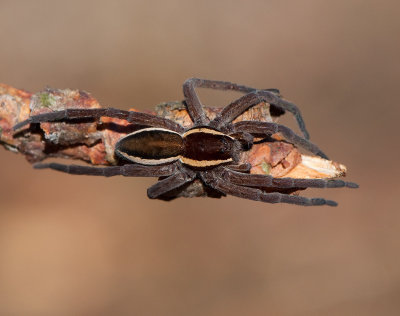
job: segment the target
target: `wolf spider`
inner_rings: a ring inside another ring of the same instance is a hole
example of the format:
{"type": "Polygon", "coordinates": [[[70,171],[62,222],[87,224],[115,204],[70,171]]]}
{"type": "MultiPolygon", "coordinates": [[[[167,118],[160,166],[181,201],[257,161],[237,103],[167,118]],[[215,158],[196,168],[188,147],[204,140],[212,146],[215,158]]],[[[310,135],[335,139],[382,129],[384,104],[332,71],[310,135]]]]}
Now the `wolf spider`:
{"type": "Polygon", "coordinates": [[[158,198],[199,178],[205,186],[215,190],[224,195],[228,194],[242,198],[270,203],[288,203],[306,206],[317,205],[337,206],[336,202],[320,198],[309,198],[282,193],[310,187],[325,188],[343,187],[356,188],[357,184],[340,180],[280,178],[264,175],[249,174],[250,165],[246,164],[238,165],[240,153],[252,148],[254,136],[266,137],[279,132],[287,141],[323,158],[328,158],[315,144],[311,143],[301,115],[296,105],[280,98],[279,91],[275,89],[259,90],[244,86],[226,82],[193,78],[187,80],[183,85],[186,108],[194,124],[187,129],[171,120],[154,115],[110,108],[98,109],[67,109],[60,111],[36,115],[18,124],[13,128],[17,129],[29,123],[68,121],[76,119],[98,119],[103,116],[127,120],[130,123],[145,127],[121,138],[115,145],[115,154],[130,162],[119,166],[97,167],[54,163],[34,164],[36,169],[48,168],[71,174],[106,176],[138,176],[161,177],[159,181],[148,189],[148,197],[153,199],[158,198]],[[287,127],[276,123],[256,121],[231,122],[246,110],[261,102],[265,102],[271,104],[271,110],[279,115],[288,111],[293,113],[304,136],[300,137],[287,127]],[[213,120],[209,120],[195,91],[195,87],[238,91],[246,94],[225,107],[213,120]]]}

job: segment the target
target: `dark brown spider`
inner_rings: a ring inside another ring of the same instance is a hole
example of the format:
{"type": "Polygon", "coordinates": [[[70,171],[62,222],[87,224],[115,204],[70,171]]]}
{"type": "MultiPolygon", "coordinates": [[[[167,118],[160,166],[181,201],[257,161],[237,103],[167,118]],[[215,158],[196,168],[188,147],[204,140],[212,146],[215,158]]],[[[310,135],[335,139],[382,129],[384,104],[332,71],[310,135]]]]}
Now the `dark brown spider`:
{"type": "Polygon", "coordinates": [[[84,175],[113,176],[117,175],[163,177],[159,181],[148,189],[148,198],[158,198],[198,178],[207,186],[225,195],[228,194],[247,199],[271,203],[288,203],[307,206],[314,205],[324,205],[337,206],[336,202],[320,198],[309,198],[281,193],[309,187],[327,188],[338,187],[357,188],[357,184],[340,180],[276,178],[266,175],[249,174],[249,165],[237,165],[240,153],[252,147],[254,137],[264,137],[279,133],[284,136],[287,141],[323,158],[328,158],[315,144],[311,143],[299,110],[294,104],[280,98],[278,89],[259,90],[227,82],[191,78],[183,84],[183,89],[187,110],[194,123],[193,127],[187,129],[168,119],[149,114],[110,108],[100,109],[67,109],[60,111],[36,115],[16,125],[15,130],[29,123],[65,121],[80,119],[98,119],[103,116],[127,120],[130,123],[145,127],[120,138],[115,147],[115,153],[128,162],[120,166],[112,166],[103,168],[77,165],[66,165],[57,163],[37,164],[33,167],[39,169],[48,168],[72,174],[84,175]],[[287,110],[293,113],[304,136],[300,137],[287,127],[276,123],[255,121],[243,121],[236,123],[231,122],[248,109],[261,102],[271,103],[271,111],[282,115],[287,110]],[[195,91],[196,87],[238,91],[246,94],[225,107],[217,117],[210,121],[203,111],[203,107],[195,91]]]}

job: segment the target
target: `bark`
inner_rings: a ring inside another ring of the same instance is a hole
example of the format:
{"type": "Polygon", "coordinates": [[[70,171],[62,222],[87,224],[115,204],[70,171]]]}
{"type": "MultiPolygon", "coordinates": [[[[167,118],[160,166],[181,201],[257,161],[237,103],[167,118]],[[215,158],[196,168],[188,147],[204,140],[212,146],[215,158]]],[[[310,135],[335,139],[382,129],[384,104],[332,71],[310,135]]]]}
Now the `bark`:
{"type": "MultiPolygon", "coordinates": [[[[33,115],[70,108],[97,108],[101,107],[97,100],[88,93],[80,90],[60,89],[46,89],[35,94],[14,88],[4,84],[0,84],[0,143],[8,150],[24,155],[30,163],[40,162],[48,158],[64,158],[83,161],[92,165],[101,166],[115,165],[120,163],[114,154],[114,144],[123,136],[141,127],[131,124],[124,120],[104,117],[97,121],[67,122],[32,124],[17,132],[12,131],[13,126],[33,115]]],[[[241,163],[250,163],[252,167],[250,172],[256,174],[268,174],[274,177],[312,178],[333,178],[345,175],[347,169],[343,165],[317,157],[302,154],[291,144],[283,141],[280,135],[274,135],[270,140],[255,144],[252,149],[242,154],[241,163]]],[[[192,122],[185,109],[183,102],[177,101],[157,105],[154,112],[148,112],[173,120],[186,127],[190,126],[192,122]]],[[[271,122],[277,119],[270,115],[268,103],[261,103],[246,112],[234,121],[254,120],[271,122]]],[[[172,197],[185,196],[215,196],[215,192],[210,192],[199,180],[173,193],[172,197]]],[[[205,107],[206,114],[212,119],[222,109],[205,107]]]]}

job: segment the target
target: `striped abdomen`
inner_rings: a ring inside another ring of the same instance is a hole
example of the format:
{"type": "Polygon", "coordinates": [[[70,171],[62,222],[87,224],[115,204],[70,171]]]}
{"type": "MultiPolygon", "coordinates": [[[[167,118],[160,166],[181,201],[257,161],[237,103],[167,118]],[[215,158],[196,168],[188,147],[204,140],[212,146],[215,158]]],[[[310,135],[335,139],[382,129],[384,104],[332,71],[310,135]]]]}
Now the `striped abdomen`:
{"type": "Polygon", "coordinates": [[[134,162],[147,165],[156,165],[171,162],[179,159],[185,164],[194,167],[203,167],[214,166],[233,161],[235,142],[233,138],[218,131],[207,128],[195,128],[188,131],[182,135],[167,129],[157,128],[146,128],[130,134],[118,141],[115,151],[119,155],[134,162]]]}

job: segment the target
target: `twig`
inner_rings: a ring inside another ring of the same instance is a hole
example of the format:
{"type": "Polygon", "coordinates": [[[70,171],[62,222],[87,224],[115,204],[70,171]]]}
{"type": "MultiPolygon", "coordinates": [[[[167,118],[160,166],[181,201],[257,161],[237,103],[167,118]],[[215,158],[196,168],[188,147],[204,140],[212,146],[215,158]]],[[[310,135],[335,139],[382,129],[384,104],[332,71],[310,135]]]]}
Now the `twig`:
{"type": "MultiPolygon", "coordinates": [[[[103,117],[100,121],[82,121],[32,124],[16,134],[11,127],[32,115],[61,110],[67,108],[97,108],[101,107],[97,100],[84,91],[65,89],[47,89],[34,94],[0,83],[0,143],[7,149],[24,155],[31,164],[49,158],[62,158],[82,160],[92,165],[115,165],[120,163],[114,154],[114,144],[123,136],[142,127],[121,120],[103,117]]],[[[274,135],[271,139],[256,144],[241,156],[241,163],[250,163],[252,167],[251,173],[260,174],[268,174],[274,177],[310,178],[333,178],[345,175],[346,169],[343,165],[317,157],[302,155],[293,145],[283,141],[280,135],[274,135]]],[[[156,105],[155,114],[175,121],[188,128],[192,123],[182,102],[170,102],[156,105]]],[[[236,119],[236,121],[244,120],[273,121],[269,111],[269,104],[260,103],[236,119]]],[[[184,196],[214,196],[198,180],[178,192],[173,192],[173,197],[184,196]]],[[[205,107],[206,114],[212,119],[222,109],[205,107]]]]}

